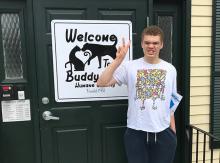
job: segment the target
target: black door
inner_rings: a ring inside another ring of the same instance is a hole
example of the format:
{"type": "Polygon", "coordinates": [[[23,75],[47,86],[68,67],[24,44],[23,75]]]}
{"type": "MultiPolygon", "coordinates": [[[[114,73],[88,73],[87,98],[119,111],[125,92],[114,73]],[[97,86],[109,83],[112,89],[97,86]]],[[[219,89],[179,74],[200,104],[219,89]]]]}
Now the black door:
{"type": "Polygon", "coordinates": [[[123,143],[123,136],[126,124],[127,100],[76,102],[56,103],[54,93],[53,66],[50,22],[55,19],[78,20],[131,20],[133,28],[133,39],[134,59],[142,55],[140,47],[140,34],[142,30],[146,25],[148,10],[148,5],[147,0],[120,0],[122,1],[114,0],[64,0],[60,1],[56,0],[38,0],[33,2],[34,10],[34,23],[36,43],[37,82],[38,94],[38,99],[40,126],[42,163],[122,163],[126,161],[123,143]],[[51,120],[47,121],[42,118],[42,114],[49,110],[55,117],[59,117],[59,120],[51,120]]]}

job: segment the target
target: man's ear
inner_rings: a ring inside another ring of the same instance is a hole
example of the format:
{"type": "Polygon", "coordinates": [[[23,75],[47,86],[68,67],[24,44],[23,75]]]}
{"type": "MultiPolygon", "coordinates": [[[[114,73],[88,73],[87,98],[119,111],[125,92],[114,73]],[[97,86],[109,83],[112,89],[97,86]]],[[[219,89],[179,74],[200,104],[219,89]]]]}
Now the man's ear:
{"type": "Polygon", "coordinates": [[[161,48],[162,49],[164,44],[163,43],[162,41],[161,48]]]}
{"type": "Polygon", "coordinates": [[[141,41],[141,46],[143,50],[143,41],[141,41]]]}

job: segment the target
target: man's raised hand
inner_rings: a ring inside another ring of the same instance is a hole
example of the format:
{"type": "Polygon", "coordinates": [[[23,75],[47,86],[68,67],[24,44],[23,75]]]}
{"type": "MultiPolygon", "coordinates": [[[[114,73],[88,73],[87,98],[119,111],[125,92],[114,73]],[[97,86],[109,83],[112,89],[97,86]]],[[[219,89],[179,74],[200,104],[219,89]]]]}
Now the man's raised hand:
{"type": "Polygon", "coordinates": [[[130,39],[129,41],[126,45],[125,43],[125,39],[123,37],[122,39],[122,45],[119,46],[116,53],[116,60],[118,60],[122,62],[125,57],[125,55],[126,55],[128,50],[130,46],[130,39]]]}

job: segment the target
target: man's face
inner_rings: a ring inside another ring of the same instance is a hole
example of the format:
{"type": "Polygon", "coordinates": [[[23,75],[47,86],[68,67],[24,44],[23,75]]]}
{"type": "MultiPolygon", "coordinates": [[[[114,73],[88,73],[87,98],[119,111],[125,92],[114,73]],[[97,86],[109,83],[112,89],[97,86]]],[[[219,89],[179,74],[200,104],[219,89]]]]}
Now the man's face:
{"type": "Polygon", "coordinates": [[[158,59],[159,57],[160,50],[163,48],[163,44],[160,38],[160,36],[146,35],[143,38],[143,39],[141,43],[142,49],[143,47],[144,56],[146,59],[150,59],[150,60],[154,59],[158,59]]]}

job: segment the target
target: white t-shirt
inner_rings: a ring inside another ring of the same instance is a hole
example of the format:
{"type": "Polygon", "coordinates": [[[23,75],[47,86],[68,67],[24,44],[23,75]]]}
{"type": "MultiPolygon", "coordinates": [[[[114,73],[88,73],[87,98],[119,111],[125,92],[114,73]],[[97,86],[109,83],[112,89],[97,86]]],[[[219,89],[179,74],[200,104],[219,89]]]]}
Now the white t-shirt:
{"type": "Polygon", "coordinates": [[[127,127],[138,130],[149,132],[159,132],[167,128],[170,124],[170,120],[171,112],[175,111],[182,97],[182,96],[177,93],[176,84],[176,77],[177,75],[175,67],[169,63],[161,59],[158,64],[150,64],[145,61],[143,57],[135,60],[129,61],[122,64],[117,68],[113,76],[119,85],[126,84],[128,88],[128,102],[127,123],[127,127]]]}

